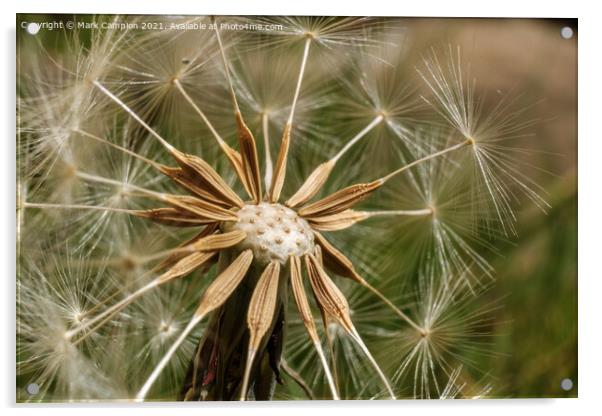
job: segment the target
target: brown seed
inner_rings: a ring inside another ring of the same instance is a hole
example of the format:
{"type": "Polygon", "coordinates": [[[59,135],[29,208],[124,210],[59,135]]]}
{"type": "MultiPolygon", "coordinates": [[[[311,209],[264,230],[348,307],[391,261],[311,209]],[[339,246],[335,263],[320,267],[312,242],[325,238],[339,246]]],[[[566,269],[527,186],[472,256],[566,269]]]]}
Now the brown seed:
{"type": "Polygon", "coordinates": [[[238,216],[231,211],[219,206],[192,196],[182,195],[174,195],[164,194],[161,199],[171,205],[179,209],[187,211],[190,213],[195,215],[202,219],[208,219],[218,221],[238,221],[238,216]]]}
{"type": "Polygon", "coordinates": [[[302,277],[300,259],[297,257],[290,257],[291,285],[300,316],[310,336],[314,341],[319,339],[309,304],[302,281],[302,277]]]}
{"type": "Polygon", "coordinates": [[[277,294],[280,266],[279,262],[274,261],[269,263],[260,278],[254,291],[249,305],[247,321],[250,331],[250,347],[257,348],[259,343],[271,325],[274,314],[277,294]]]}
{"type": "Polygon", "coordinates": [[[255,140],[251,132],[245,123],[240,112],[236,112],[236,116],[238,131],[239,144],[241,151],[242,165],[245,179],[250,189],[251,195],[255,203],[259,203],[262,199],[262,193],[260,173],[257,151],[255,140]]]}
{"type": "Polygon", "coordinates": [[[207,236],[187,246],[190,249],[196,251],[216,251],[231,247],[246,239],[246,232],[239,230],[235,230],[225,233],[219,233],[207,236]]]}
{"type": "MultiPolygon", "coordinates": [[[[183,248],[195,242],[200,240],[205,237],[212,234],[217,231],[218,227],[218,223],[211,223],[204,227],[202,231],[198,234],[193,237],[189,240],[182,243],[176,248],[183,248]]],[[[175,252],[163,260],[161,263],[154,267],[154,270],[160,270],[170,266],[182,258],[188,255],[187,253],[183,252],[175,252]]]]}
{"type": "Polygon", "coordinates": [[[318,232],[314,231],[314,235],[317,243],[317,247],[320,247],[323,254],[324,261],[327,268],[333,272],[341,276],[350,278],[359,282],[360,281],[359,277],[355,271],[353,264],[347,257],[329,242],[323,235],[318,232]]]}
{"type": "Polygon", "coordinates": [[[273,204],[279,200],[286,173],[287,159],[290,142],[291,123],[287,123],[285,126],[277,161],[275,166],[274,173],[269,192],[269,199],[273,204]]]}
{"type": "Polygon", "coordinates": [[[308,221],[314,229],[321,231],[335,231],[347,228],[369,217],[368,213],[356,211],[349,209],[336,214],[323,216],[307,217],[308,221]]]}
{"type": "Polygon", "coordinates": [[[159,277],[159,282],[162,283],[185,275],[193,271],[209,261],[218,253],[214,251],[212,252],[196,252],[186,256],[176,262],[166,271],[159,277]]]}
{"type": "Polygon", "coordinates": [[[224,303],[230,295],[238,286],[246,274],[251,264],[253,257],[252,250],[245,250],[219,275],[218,275],[205,291],[202,296],[199,306],[195,314],[197,316],[204,316],[224,303]]]}
{"type": "Polygon", "coordinates": [[[310,307],[302,280],[301,264],[299,257],[290,257],[290,277],[291,285],[298,311],[306,329],[323,364],[324,369],[327,375],[334,399],[338,399],[338,394],[328,367],[322,348],[321,343],[311,311],[310,307]]]}
{"type": "Polygon", "coordinates": [[[328,315],[333,318],[349,332],[353,333],[353,325],[349,313],[349,307],[346,299],[330,278],[326,273],[316,258],[311,254],[307,254],[305,257],[306,266],[312,287],[317,301],[328,315]]]}
{"type": "Polygon", "coordinates": [[[254,358],[261,341],[270,329],[275,315],[278,293],[280,266],[279,261],[272,261],[268,265],[260,277],[254,290],[249,305],[247,317],[247,323],[249,330],[249,340],[247,358],[244,371],[241,397],[244,401],[250,373],[254,358]]]}
{"type": "Polygon", "coordinates": [[[198,226],[204,224],[214,222],[214,220],[202,218],[184,209],[177,207],[173,208],[161,208],[145,210],[137,210],[131,211],[132,214],[143,218],[147,218],[155,222],[169,226],[184,227],[198,226]]]}
{"type": "Polygon", "coordinates": [[[370,183],[355,184],[342,189],[320,200],[305,206],[299,210],[299,214],[304,217],[315,217],[320,216],[333,215],[343,211],[351,207],[367,197],[371,193],[380,187],[384,183],[381,179],[370,183]]]}
{"type": "Polygon", "coordinates": [[[209,164],[199,157],[174,150],[172,154],[180,166],[182,167],[189,182],[195,183],[213,196],[231,204],[231,206],[243,207],[244,203],[238,196],[213,168],[209,164]]]}
{"type": "Polygon", "coordinates": [[[299,189],[286,203],[289,207],[296,207],[306,202],[318,193],[328,178],[335,164],[331,159],[330,161],[320,164],[309,176],[299,189]]]}

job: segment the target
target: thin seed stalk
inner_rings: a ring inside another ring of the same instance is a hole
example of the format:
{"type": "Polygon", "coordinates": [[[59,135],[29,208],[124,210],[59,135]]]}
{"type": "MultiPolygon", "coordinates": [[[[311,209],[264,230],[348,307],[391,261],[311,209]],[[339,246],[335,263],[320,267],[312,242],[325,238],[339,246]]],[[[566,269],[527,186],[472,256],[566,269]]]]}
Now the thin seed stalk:
{"type": "MultiPolygon", "coordinates": [[[[240,400],[245,367],[249,350],[250,334],[247,324],[248,314],[252,297],[265,267],[254,262],[244,278],[225,303],[211,313],[202,337],[190,361],[185,379],[180,391],[179,400],[190,401],[223,401],[240,400]]],[[[286,279],[280,278],[272,321],[260,343],[256,347],[254,363],[249,373],[248,379],[249,393],[257,400],[270,400],[278,374],[272,370],[271,363],[279,363],[282,337],[279,333],[283,330],[284,319],[286,279]]],[[[220,251],[218,263],[218,273],[229,265],[236,256],[236,249],[220,251]]],[[[284,270],[281,275],[285,276],[284,270]]]]}

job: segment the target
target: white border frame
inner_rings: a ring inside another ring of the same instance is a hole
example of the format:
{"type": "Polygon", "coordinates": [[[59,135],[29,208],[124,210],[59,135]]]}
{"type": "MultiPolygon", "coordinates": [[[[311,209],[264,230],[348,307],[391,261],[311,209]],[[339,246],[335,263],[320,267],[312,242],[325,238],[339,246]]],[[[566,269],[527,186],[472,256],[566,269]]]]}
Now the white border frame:
{"type": "Polygon", "coordinates": [[[3,136],[0,140],[2,163],[1,195],[3,195],[0,229],[3,233],[0,255],[4,273],[0,275],[3,284],[1,297],[3,320],[1,348],[0,394],[2,406],[9,408],[6,414],[42,413],[46,415],[106,415],[107,410],[125,409],[150,415],[164,415],[166,411],[197,415],[203,411],[211,414],[230,413],[243,411],[252,415],[305,415],[316,412],[345,411],[345,416],[372,412],[412,415],[469,415],[473,414],[493,416],[532,412],[566,416],[567,412],[592,413],[595,408],[600,409],[599,388],[602,376],[601,310],[602,280],[598,239],[602,236],[601,223],[599,219],[601,179],[602,136],[600,132],[602,91],[600,87],[601,55],[600,16],[591,2],[587,5],[571,1],[544,1],[506,0],[498,2],[469,1],[465,0],[398,2],[390,0],[371,0],[362,2],[311,0],[291,2],[257,0],[201,1],[171,0],[153,3],[122,0],[85,1],[71,2],[67,0],[21,0],[18,5],[2,3],[2,57],[5,64],[0,66],[3,95],[0,99],[3,136]],[[474,17],[579,17],[579,167],[579,325],[579,360],[585,364],[579,367],[579,399],[517,399],[509,400],[401,402],[301,402],[186,404],[158,404],[128,405],[124,404],[56,405],[15,405],[15,238],[14,233],[15,217],[15,17],[16,13],[93,13],[172,14],[375,15],[474,17]]]}

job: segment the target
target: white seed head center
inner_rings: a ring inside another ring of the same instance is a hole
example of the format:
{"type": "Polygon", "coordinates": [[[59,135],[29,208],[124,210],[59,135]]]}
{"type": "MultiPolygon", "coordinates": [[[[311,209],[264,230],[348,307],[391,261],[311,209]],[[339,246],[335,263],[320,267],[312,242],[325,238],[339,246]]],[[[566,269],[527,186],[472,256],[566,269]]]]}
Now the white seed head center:
{"type": "Polygon", "coordinates": [[[309,224],[294,211],[280,204],[261,203],[256,205],[245,205],[236,213],[239,217],[239,222],[228,222],[223,224],[222,228],[224,232],[236,230],[244,231],[248,236],[235,247],[240,250],[252,249],[255,261],[264,264],[274,261],[279,261],[282,265],[286,265],[290,256],[301,256],[314,250],[314,236],[309,224]]]}

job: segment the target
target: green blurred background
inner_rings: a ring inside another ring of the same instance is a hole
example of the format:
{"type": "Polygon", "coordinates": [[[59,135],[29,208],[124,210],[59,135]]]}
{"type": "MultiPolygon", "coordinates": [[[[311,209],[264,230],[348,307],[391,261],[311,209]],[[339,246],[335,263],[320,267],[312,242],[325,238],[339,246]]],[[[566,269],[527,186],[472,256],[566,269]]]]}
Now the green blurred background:
{"type": "Polygon", "coordinates": [[[492,300],[500,298],[503,306],[496,314],[498,323],[493,348],[496,352],[483,367],[491,370],[494,397],[577,397],[577,123],[577,20],[489,19],[418,19],[407,21],[415,42],[422,42],[426,48],[430,44],[459,44],[470,59],[471,72],[478,80],[478,89],[491,95],[499,91],[517,93],[522,104],[531,105],[529,116],[540,121],[530,130],[534,135],[525,139],[527,147],[545,150],[530,156],[529,162],[541,169],[528,173],[545,189],[551,208],[546,215],[527,203],[519,212],[518,230],[519,237],[503,248],[501,254],[489,258],[497,272],[496,283],[488,295],[492,300]],[[573,388],[568,391],[561,389],[561,381],[566,378],[572,379],[573,388]],[[571,39],[561,37],[561,29],[569,26],[574,33],[571,39]]]}

